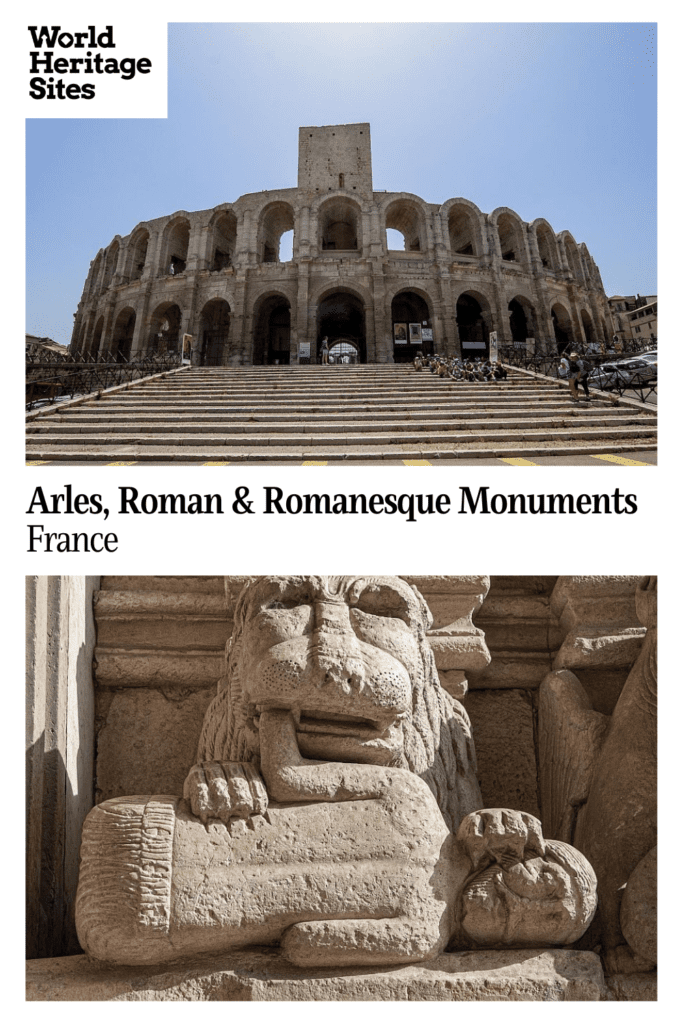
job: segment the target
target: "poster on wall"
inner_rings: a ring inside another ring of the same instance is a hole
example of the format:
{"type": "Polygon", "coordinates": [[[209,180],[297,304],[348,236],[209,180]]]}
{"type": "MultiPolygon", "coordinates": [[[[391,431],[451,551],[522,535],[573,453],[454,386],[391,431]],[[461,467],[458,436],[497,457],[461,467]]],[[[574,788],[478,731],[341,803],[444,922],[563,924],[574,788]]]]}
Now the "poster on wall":
{"type": "Polygon", "coordinates": [[[493,361],[498,361],[498,341],[497,332],[495,331],[489,333],[489,358],[493,361]]]}
{"type": "Polygon", "coordinates": [[[310,358],[310,342],[299,342],[298,348],[298,352],[299,358],[310,358]]]}
{"type": "Polygon", "coordinates": [[[409,327],[410,333],[410,342],[413,344],[422,342],[422,325],[419,323],[410,323],[409,327]]]}
{"type": "Polygon", "coordinates": [[[394,344],[407,344],[407,325],[404,323],[394,323],[394,344]]]}
{"type": "Polygon", "coordinates": [[[433,341],[433,329],[429,328],[423,327],[422,332],[422,341],[433,341]]]}

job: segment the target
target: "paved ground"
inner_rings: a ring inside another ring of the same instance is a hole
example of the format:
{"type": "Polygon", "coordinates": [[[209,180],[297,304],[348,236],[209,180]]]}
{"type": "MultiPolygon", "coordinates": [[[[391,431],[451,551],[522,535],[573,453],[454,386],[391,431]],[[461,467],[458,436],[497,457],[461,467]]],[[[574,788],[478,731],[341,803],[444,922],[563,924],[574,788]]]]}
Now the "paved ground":
{"type": "Polygon", "coordinates": [[[247,460],[233,463],[226,461],[196,462],[150,462],[138,463],[134,461],[113,462],[61,461],[52,463],[48,460],[27,462],[28,466],[102,466],[132,466],[136,465],[153,466],[185,465],[194,466],[232,466],[240,468],[253,465],[262,466],[343,466],[348,468],[360,466],[459,466],[608,466],[655,466],[657,457],[656,451],[640,451],[619,455],[535,456],[531,459],[519,458],[497,458],[418,460],[348,460],[306,461],[299,463],[292,461],[271,461],[267,463],[247,460]]]}

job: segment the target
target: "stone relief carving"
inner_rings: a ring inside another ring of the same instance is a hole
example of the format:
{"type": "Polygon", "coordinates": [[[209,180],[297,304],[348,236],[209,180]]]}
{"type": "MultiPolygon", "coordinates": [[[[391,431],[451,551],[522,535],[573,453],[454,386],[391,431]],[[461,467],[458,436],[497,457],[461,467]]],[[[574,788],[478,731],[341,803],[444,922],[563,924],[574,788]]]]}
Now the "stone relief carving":
{"type": "MultiPolygon", "coordinates": [[[[656,826],[657,804],[656,772],[657,652],[657,577],[643,577],[637,582],[635,608],[640,625],[639,652],[611,716],[594,711],[589,698],[574,672],[564,669],[550,673],[541,684],[539,706],[541,785],[544,824],[547,834],[572,843],[589,858],[598,879],[599,910],[595,925],[596,936],[602,941],[606,967],[611,975],[651,971],[656,963],[656,826]]],[[[622,643],[632,643],[628,634],[637,634],[633,628],[617,638],[622,643]]],[[[604,659],[602,649],[594,657],[604,659]]]]}
{"type": "Polygon", "coordinates": [[[596,907],[596,878],[586,857],[562,841],[545,839],[535,817],[509,809],[482,809],[470,725],[465,709],[441,687],[427,634],[432,617],[419,592],[397,577],[261,577],[246,583],[238,600],[225,677],[206,714],[196,761],[185,782],[184,800],[169,796],[133,796],[107,800],[90,812],[84,828],[76,921],[82,947],[95,958],[121,964],[160,963],[196,954],[279,942],[285,958],[302,967],[395,964],[429,960],[447,949],[556,946],[574,943],[588,927],[596,907]]]}

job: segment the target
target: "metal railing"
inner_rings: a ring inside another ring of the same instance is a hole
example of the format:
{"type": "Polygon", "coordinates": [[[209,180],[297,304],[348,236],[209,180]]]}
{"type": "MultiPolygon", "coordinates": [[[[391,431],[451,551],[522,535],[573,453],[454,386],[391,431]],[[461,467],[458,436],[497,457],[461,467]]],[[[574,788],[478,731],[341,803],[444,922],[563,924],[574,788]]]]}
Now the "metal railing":
{"type": "Polygon", "coordinates": [[[30,410],[43,403],[52,404],[58,400],[103,391],[109,388],[161,373],[176,369],[181,365],[179,353],[168,353],[164,355],[154,355],[132,361],[127,360],[119,354],[104,353],[95,358],[70,353],[63,357],[58,353],[49,352],[31,353],[27,350],[26,365],[26,409],[30,410]]]}
{"type": "MultiPolygon", "coordinates": [[[[588,380],[588,386],[595,390],[615,392],[621,397],[627,392],[636,396],[644,403],[656,404],[653,400],[657,395],[657,373],[655,365],[651,370],[633,371],[622,369],[615,366],[614,370],[604,373],[602,381],[597,377],[588,380]]],[[[566,381],[567,377],[560,372],[560,361],[562,357],[558,354],[527,354],[524,350],[511,346],[505,346],[500,349],[500,359],[509,366],[537,373],[546,376],[566,381]]],[[[597,354],[578,351],[579,357],[590,370],[598,369],[605,364],[613,365],[619,360],[630,357],[637,358],[638,354],[652,349],[651,345],[641,344],[637,352],[632,351],[626,354],[597,354]]]]}

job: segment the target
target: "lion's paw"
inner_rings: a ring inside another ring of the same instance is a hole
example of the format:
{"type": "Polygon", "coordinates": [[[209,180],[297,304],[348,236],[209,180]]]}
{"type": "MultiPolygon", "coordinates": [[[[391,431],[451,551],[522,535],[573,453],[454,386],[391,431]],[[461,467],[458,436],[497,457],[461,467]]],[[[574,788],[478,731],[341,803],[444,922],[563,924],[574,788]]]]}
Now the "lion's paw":
{"type": "Polygon", "coordinates": [[[263,781],[254,766],[248,763],[204,761],[193,766],[185,781],[183,794],[193,812],[205,825],[209,819],[216,818],[227,824],[234,818],[248,819],[252,816],[265,813],[268,805],[268,798],[263,781]]]}

